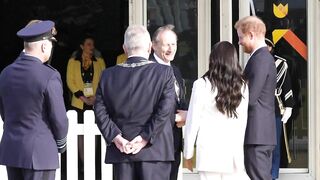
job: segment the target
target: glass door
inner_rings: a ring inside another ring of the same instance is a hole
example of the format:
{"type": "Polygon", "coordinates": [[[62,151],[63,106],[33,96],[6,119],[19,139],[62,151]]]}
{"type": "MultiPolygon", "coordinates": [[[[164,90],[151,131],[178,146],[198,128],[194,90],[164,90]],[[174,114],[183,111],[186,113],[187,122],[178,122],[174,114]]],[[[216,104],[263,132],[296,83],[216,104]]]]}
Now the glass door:
{"type": "MultiPolygon", "coordinates": [[[[289,73],[291,77],[292,90],[295,103],[291,116],[286,124],[289,153],[287,153],[285,146],[283,132],[281,139],[281,148],[280,179],[313,179],[314,164],[312,162],[313,151],[311,147],[314,146],[312,139],[312,132],[316,129],[309,129],[313,122],[309,115],[310,112],[309,105],[313,101],[309,99],[310,85],[309,75],[310,63],[308,59],[307,36],[307,1],[303,0],[299,1],[295,0],[249,0],[245,3],[238,0],[233,0],[234,4],[238,4],[233,9],[233,19],[239,19],[239,14],[255,15],[259,17],[265,22],[267,29],[266,38],[270,39],[275,44],[275,54],[284,58],[289,66],[289,73]],[[247,6],[249,9],[242,8],[247,6]]],[[[237,37],[234,36],[234,43],[237,43],[237,37]]]]}
{"type": "Polygon", "coordinates": [[[282,1],[272,0],[252,0],[251,12],[264,20],[267,26],[267,33],[266,37],[273,41],[275,46],[276,54],[286,59],[289,67],[289,73],[291,77],[292,90],[295,103],[292,114],[286,125],[287,129],[287,134],[289,142],[289,154],[286,153],[285,146],[283,141],[281,145],[281,172],[285,173],[296,172],[308,172],[309,164],[308,160],[309,154],[308,141],[309,143],[308,114],[308,68],[307,45],[307,2],[304,0],[297,1],[293,0],[282,1]],[[291,161],[287,159],[291,157],[291,161]]]}

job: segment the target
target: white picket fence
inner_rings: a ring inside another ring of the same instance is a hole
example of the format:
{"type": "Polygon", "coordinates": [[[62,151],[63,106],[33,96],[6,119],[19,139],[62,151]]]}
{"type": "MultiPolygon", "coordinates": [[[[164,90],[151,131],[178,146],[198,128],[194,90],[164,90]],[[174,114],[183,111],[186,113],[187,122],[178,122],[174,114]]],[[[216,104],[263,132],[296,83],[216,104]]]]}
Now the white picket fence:
{"type": "MultiPolygon", "coordinates": [[[[95,123],[95,120],[93,111],[86,111],[84,114],[84,124],[77,124],[77,113],[73,110],[69,110],[67,114],[69,121],[69,130],[67,140],[67,180],[78,180],[78,135],[84,135],[84,180],[92,180],[96,179],[95,174],[95,136],[101,134],[95,123]]],[[[101,138],[101,180],[112,180],[112,165],[104,163],[105,154],[106,150],[106,146],[105,142],[103,138],[101,138]]],[[[0,180],[8,180],[5,166],[0,166],[0,180]]],[[[61,180],[61,173],[59,168],[56,172],[56,180],[61,180]]],[[[0,120],[0,140],[2,135],[3,129],[3,122],[4,121],[0,120]]],[[[180,165],[179,175],[178,180],[182,180],[182,168],[180,165]]]]}
{"type": "MultiPolygon", "coordinates": [[[[96,179],[95,176],[95,136],[101,134],[98,128],[95,123],[95,120],[93,111],[86,111],[84,114],[84,124],[77,124],[77,114],[74,110],[66,112],[69,120],[69,130],[67,140],[67,179],[70,180],[74,179],[78,179],[78,140],[77,142],[78,135],[84,135],[84,180],[92,180],[96,179]]],[[[105,140],[101,137],[101,169],[102,171],[101,180],[112,180],[112,165],[104,163],[104,159],[106,150],[105,140]]],[[[57,177],[56,180],[60,180],[60,177],[57,177]]]]}

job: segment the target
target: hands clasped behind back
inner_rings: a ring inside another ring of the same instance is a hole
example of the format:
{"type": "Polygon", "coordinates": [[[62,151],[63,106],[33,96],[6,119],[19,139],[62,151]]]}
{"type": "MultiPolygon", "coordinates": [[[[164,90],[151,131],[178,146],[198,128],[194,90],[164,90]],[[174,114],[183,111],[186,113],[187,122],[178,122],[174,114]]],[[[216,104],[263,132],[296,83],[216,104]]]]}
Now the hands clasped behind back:
{"type": "Polygon", "coordinates": [[[120,152],[127,154],[136,154],[141,151],[140,150],[146,146],[147,142],[147,141],[143,139],[140,135],[136,137],[131,141],[130,142],[124,138],[120,134],[116,136],[113,141],[118,149],[120,150],[120,152]]]}

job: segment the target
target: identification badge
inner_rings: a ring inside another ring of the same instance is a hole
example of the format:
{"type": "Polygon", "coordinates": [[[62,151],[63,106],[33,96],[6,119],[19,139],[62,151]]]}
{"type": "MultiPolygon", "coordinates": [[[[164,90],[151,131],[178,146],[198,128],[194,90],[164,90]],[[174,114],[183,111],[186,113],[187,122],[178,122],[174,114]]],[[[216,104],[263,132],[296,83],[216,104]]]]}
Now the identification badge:
{"type": "Polygon", "coordinates": [[[84,88],[84,92],[83,90],[84,96],[89,97],[94,95],[93,92],[93,88],[92,83],[85,83],[84,88]]]}

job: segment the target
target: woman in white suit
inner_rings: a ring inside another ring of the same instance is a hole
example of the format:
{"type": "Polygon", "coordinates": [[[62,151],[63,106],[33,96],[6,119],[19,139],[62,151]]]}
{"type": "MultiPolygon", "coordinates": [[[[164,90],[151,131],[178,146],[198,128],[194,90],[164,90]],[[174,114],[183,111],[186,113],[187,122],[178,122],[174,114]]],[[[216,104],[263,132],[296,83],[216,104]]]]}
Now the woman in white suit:
{"type": "Polygon", "coordinates": [[[241,67],[238,62],[237,53],[235,47],[226,41],[215,44],[210,55],[209,62],[209,70],[200,78],[194,82],[192,92],[191,99],[186,122],[184,142],[184,155],[187,168],[192,170],[192,163],[191,159],[194,154],[194,146],[196,143],[196,168],[199,173],[201,180],[214,180],[218,179],[229,180],[248,180],[249,178],[245,171],[243,146],[247,120],[248,100],[248,87],[243,79],[241,67]]]}

